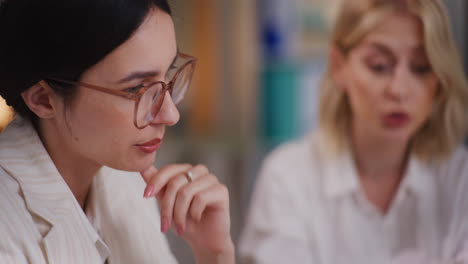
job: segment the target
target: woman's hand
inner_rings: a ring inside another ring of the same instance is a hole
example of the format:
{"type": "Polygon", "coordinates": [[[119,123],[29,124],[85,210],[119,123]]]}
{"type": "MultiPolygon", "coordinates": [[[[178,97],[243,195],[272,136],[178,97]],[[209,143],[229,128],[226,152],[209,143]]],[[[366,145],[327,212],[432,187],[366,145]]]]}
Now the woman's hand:
{"type": "Polygon", "coordinates": [[[226,186],[220,183],[216,176],[210,173],[206,167],[202,165],[192,166],[188,164],[175,164],[163,167],[159,170],[152,166],[141,173],[147,185],[143,196],[147,198],[155,196],[158,201],[161,213],[161,231],[166,233],[169,228],[174,227],[178,235],[185,239],[190,245],[197,259],[197,263],[234,263],[234,248],[230,234],[229,194],[226,186]]]}

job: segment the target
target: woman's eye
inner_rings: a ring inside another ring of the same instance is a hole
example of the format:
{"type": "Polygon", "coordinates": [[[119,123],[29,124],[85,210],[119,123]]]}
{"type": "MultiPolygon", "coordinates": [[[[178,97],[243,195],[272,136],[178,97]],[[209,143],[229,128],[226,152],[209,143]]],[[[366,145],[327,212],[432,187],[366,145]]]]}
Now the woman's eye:
{"type": "Polygon", "coordinates": [[[423,65],[415,65],[411,66],[411,70],[415,73],[421,75],[423,75],[432,72],[432,69],[430,65],[425,64],[423,65]]]}
{"type": "Polygon", "coordinates": [[[139,85],[132,87],[124,89],[125,92],[133,93],[137,93],[140,89],[144,87],[144,85],[143,84],[139,84],[139,85]]]}
{"type": "Polygon", "coordinates": [[[171,65],[165,75],[164,80],[166,82],[172,81],[171,80],[177,71],[178,67],[174,65],[171,65]]]}
{"type": "Polygon", "coordinates": [[[364,59],[364,63],[371,72],[378,75],[386,74],[393,70],[392,69],[392,68],[394,64],[392,60],[383,56],[371,56],[364,59]]]}
{"type": "Polygon", "coordinates": [[[373,72],[378,74],[382,74],[388,72],[390,70],[391,66],[387,64],[377,63],[375,64],[368,64],[369,69],[373,72]]]}

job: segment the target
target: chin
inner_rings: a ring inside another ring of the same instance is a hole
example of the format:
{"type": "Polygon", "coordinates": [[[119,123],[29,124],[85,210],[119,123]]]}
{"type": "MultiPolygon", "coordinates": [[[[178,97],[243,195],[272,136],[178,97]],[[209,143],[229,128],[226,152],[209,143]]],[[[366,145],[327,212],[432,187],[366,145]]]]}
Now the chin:
{"type": "Polygon", "coordinates": [[[126,156],[124,160],[107,165],[107,166],[118,170],[134,172],[140,172],[148,168],[153,165],[154,165],[155,157],[155,153],[149,155],[145,155],[144,157],[134,157],[126,156]]]}
{"type": "Polygon", "coordinates": [[[384,128],[383,127],[382,135],[385,139],[386,140],[396,143],[403,142],[408,142],[412,135],[413,134],[411,129],[408,127],[405,128],[394,129],[384,128]]]}
{"type": "Polygon", "coordinates": [[[127,170],[129,171],[140,172],[145,170],[154,165],[155,159],[154,155],[151,159],[147,159],[135,161],[133,164],[131,164],[127,170]]]}

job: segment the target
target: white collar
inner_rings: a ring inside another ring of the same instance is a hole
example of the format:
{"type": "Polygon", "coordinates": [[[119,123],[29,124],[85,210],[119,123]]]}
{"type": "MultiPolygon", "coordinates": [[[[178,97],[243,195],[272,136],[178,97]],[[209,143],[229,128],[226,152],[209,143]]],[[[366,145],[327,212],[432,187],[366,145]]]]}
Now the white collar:
{"type": "MultiPolygon", "coordinates": [[[[329,198],[335,198],[355,193],[361,192],[361,188],[357,171],[354,160],[350,151],[345,151],[334,156],[324,149],[325,145],[321,144],[317,144],[320,153],[324,162],[324,174],[323,181],[325,193],[329,198]]],[[[402,183],[400,184],[399,191],[408,191],[417,196],[419,196],[431,191],[431,187],[429,175],[431,173],[430,166],[418,159],[415,155],[411,155],[409,159],[408,164],[402,183]]]]}

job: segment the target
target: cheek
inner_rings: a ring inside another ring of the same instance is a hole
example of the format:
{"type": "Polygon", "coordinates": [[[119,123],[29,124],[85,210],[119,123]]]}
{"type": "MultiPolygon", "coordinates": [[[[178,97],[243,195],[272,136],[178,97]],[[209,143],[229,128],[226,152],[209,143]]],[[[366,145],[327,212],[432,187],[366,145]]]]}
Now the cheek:
{"type": "Polygon", "coordinates": [[[439,91],[439,86],[437,81],[432,81],[423,83],[415,94],[415,101],[413,105],[418,107],[414,110],[419,112],[421,118],[426,119],[432,113],[434,104],[436,99],[436,97],[439,91]]]}
{"type": "Polygon", "coordinates": [[[122,127],[128,123],[133,125],[134,101],[112,95],[94,91],[90,91],[89,96],[83,96],[83,100],[82,106],[80,109],[81,115],[96,123],[101,124],[104,129],[108,126],[115,127],[113,126],[122,127]]]}
{"type": "Polygon", "coordinates": [[[117,98],[108,98],[105,94],[93,96],[82,96],[76,99],[73,104],[66,110],[66,120],[71,132],[74,147],[78,149],[84,156],[90,156],[94,159],[104,158],[112,154],[120,153],[132,145],[132,140],[135,134],[133,123],[133,104],[129,102],[123,102],[117,98]]]}
{"type": "Polygon", "coordinates": [[[345,88],[345,92],[347,95],[350,102],[353,113],[368,116],[375,112],[372,110],[376,107],[376,103],[379,99],[378,87],[379,81],[374,78],[364,69],[358,67],[354,67],[355,70],[350,71],[346,78],[347,82],[345,88]]]}
{"type": "Polygon", "coordinates": [[[436,95],[439,91],[439,82],[435,74],[431,74],[423,78],[419,77],[420,78],[414,77],[415,82],[414,83],[416,87],[413,90],[414,95],[414,100],[418,101],[420,103],[428,102],[432,102],[436,96],[436,95]]]}

